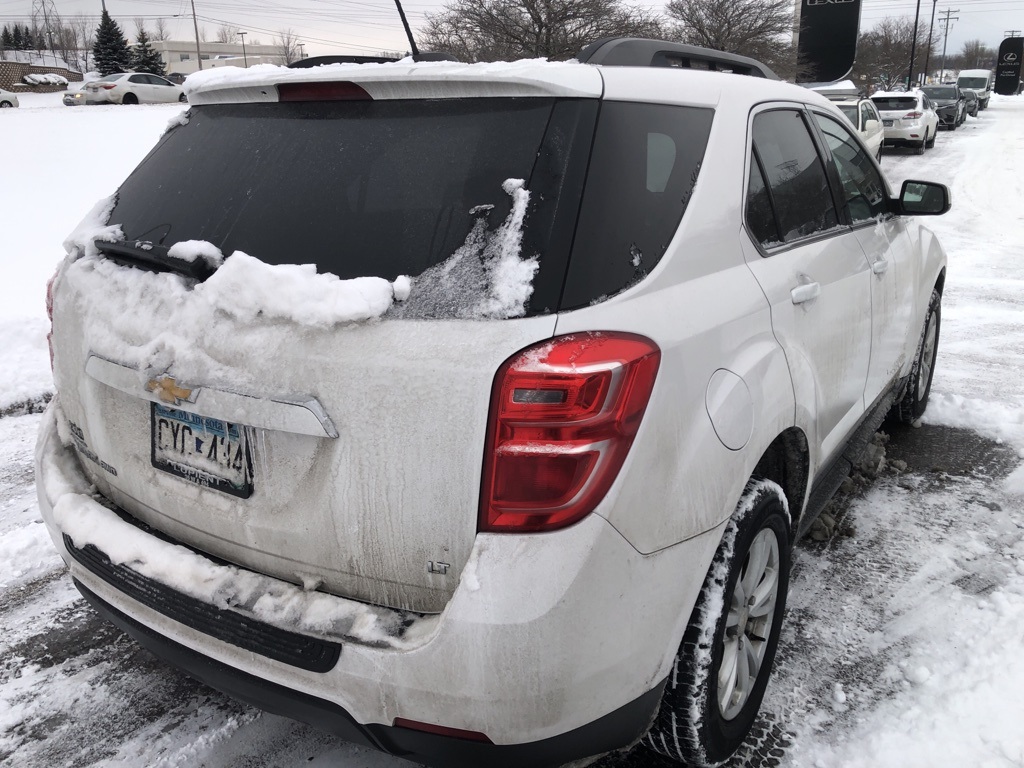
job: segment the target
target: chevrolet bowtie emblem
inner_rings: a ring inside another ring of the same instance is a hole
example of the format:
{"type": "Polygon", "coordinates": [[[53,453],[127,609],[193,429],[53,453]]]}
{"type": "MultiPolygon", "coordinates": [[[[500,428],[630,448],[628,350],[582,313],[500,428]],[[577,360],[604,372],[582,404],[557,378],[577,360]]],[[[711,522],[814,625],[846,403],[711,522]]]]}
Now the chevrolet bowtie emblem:
{"type": "Polygon", "coordinates": [[[193,390],[179,386],[173,377],[167,376],[163,376],[156,379],[151,379],[146,386],[147,391],[155,393],[162,402],[175,405],[180,404],[182,400],[188,401],[191,398],[193,390]]]}

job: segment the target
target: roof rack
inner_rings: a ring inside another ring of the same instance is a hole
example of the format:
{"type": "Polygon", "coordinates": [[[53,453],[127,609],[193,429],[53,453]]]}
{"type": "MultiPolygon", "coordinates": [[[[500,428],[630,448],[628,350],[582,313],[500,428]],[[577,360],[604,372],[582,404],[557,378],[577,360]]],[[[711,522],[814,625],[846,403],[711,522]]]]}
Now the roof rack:
{"type": "MultiPolygon", "coordinates": [[[[348,63],[362,64],[371,63],[391,63],[396,62],[400,59],[396,57],[385,57],[350,55],[323,55],[296,60],[286,66],[289,68],[311,68],[329,64],[348,63]]],[[[421,52],[412,56],[415,62],[460,61],[453,55],[446,52],[421,52]]]]}
{"type": "Polygon", "coordinates": [[[623,37],[609,37],[600,39],[588,45],[576,58],[583,63],[608,66],[667,67],[698,69],[738,74],[777,80],[782,79],[768,67],[755,59],[716,50],[665,41],[623,37]]]}

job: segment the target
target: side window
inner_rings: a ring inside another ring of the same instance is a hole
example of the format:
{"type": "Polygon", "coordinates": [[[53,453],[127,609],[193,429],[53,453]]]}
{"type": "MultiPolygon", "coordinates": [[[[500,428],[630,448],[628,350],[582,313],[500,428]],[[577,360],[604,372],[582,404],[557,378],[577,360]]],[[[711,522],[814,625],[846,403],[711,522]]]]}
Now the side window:
{"type": "Polygon", "coordinates": [[[848,130],[837,121],[824,115],[814,113],[815,118],[825,138],[842,184],[842,193],[852,221],[856,223],[874,219],[886,212],[886,195],[884,183],[878,171],[865,152],[848,130]]]}
{"type": "Polygon", "coordinates": [[[561,306],[563,310],[576,308],[619,292],[644,278],[659,262],[675,234],[697,182],[714,115],[712,109],[624,102],[602,102],[561,306]]]}
{"type": "Polygon", "coordinates": [[[136,84],[147,84],[147,77],[144,75],[139,75],[138,74],[130,76],[129,81],[136,84]]]}
{"type": "Polygon", "coordinates": [[[775,110],[756,115],[753,125],[753,141],[770,193],[783,242],[788,243],[837,227],[838,220],[824,168],[801,112],[794,110],[775,110]]]}

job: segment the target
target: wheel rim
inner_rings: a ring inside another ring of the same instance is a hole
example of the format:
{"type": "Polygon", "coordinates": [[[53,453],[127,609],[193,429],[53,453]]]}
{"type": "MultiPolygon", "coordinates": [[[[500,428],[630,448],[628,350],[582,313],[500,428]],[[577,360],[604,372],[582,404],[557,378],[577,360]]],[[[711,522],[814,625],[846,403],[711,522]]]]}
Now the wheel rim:
{"type": "Polygon", "coordinates": [[[729,608],[722,637],[722,658],[718,675],[718,703],[721,716],[726,720],[731,720],[739,714],[749,698],[761,671],[770,636],[778,598],[780,563],[778,538],[772,529],[766,528],[759,532],[752,543],[729,600],[729,608]]]}
{"type": "Polygon", "coordinates": [[[929,384],[934,363],[936,347],[936,326],[934,320],[934,315],[929,315],[928,322],[922,347],[918,376],[917,387],[918,396],[922,397],[929,384]]]}

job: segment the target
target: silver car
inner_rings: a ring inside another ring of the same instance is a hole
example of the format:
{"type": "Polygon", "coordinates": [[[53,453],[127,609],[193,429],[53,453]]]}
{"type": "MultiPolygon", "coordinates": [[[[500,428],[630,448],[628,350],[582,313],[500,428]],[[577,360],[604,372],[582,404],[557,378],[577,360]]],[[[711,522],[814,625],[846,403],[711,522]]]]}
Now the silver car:
{"type": "Polygon", "coordinates": [[[908,92],[876,92],[871,97],[883,120],[884,146],[897,146],[914,147],[920,155],[928,148],[933,147],[938,129],[939,120],[933,104],[927,95],[919,91],[908,92]]]}
{"type": "Polygon", "coordinates": [[[128,104],[185,102],[186,98],[181,87],[160,76],[144,73],[115,73],[86,84],[82,90],[87,104],[128,104]]]}
{"type": "Polygon", "coordinates": [[[10,108],[19,106],[19,102],[17,97],[15,94],[0,88],[0,108],[10,108]]]}

